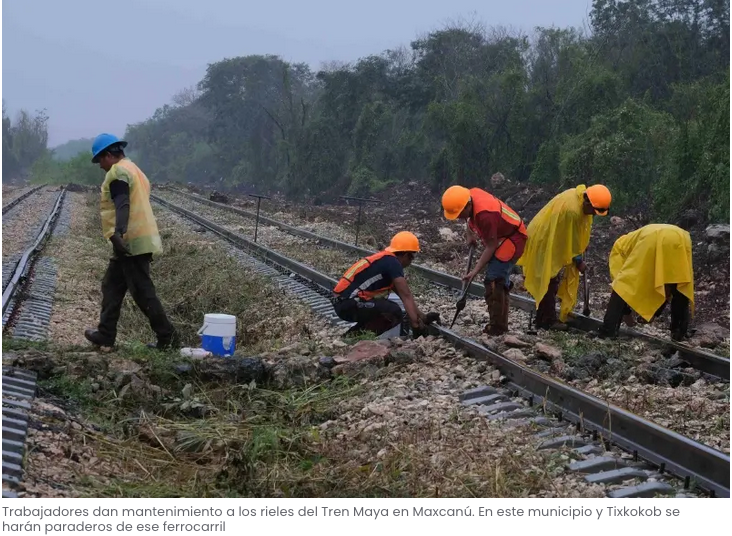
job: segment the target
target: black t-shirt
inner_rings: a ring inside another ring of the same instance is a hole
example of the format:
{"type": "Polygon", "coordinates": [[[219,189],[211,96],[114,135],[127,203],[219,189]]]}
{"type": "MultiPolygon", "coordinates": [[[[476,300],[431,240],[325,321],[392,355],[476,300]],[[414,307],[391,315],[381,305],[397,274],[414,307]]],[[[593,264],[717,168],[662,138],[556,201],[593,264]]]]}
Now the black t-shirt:
{"type": "Polygon", "coordinates": [[[359,290],[362,291],[374,291],[391,286],[395,278],[404,277],[404,271],[402,266],[398,259],[391,255],[387,255],[377,260],[365,269],[356,275],[353,281],[340,295],[345,298],[356,297],[359,290]]]}

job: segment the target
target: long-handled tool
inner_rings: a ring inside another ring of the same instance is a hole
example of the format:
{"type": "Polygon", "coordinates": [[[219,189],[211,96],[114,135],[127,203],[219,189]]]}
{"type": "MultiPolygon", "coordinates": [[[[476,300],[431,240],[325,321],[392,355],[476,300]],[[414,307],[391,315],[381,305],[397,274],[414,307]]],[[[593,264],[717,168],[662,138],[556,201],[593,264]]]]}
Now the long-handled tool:
{"type": "MultiPolygon", "coordinates": [[[[461,295],[456,305],[456,312],[450,326],[451,330],[460,312],[465,308],[466,304],[468,291],[472,280],[467,281],[463,281],[462,290],[461,295]]],[[[468,259],[468,263],[467,272],[471,271],[474,258],[475,248],[474,244],[470,246],[468,259]]]]}
{"type": "MultiPolygon", "coordinates": [[[[582,314],[585,316],[590,316],[591,310],[590,312],[589,299],[589,288],[587,276],[587,268],[585,265],[585,270],[582,275],[583,279],[584,301],[584,306],[582,314]]],[[[583,258],[584,261],[584,255],[583,258]]]]}

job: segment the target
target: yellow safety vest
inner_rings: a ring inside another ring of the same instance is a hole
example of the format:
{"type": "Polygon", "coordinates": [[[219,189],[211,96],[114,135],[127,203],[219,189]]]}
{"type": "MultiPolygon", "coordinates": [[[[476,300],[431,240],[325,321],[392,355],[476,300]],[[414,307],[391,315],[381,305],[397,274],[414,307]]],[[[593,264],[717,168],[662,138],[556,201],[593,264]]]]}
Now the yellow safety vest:
{"type": "Polygon", "coordinates": [[[115,233],[116,219],[115,207],[110,192],[110,184],[115,180],[121,180],[127,183],[129,187],[130,207],[127,230],[123,238],[132,255],[138,255],[150,253],[157,254],[162,253],[162,244],[158,229],[149,200],[150,184],[144,173],[128,158],[124,158],[113,166],[106,174],[105,179],[101,187],[101,204],[100,209],[103,235],[107,240],[115,233]]]}

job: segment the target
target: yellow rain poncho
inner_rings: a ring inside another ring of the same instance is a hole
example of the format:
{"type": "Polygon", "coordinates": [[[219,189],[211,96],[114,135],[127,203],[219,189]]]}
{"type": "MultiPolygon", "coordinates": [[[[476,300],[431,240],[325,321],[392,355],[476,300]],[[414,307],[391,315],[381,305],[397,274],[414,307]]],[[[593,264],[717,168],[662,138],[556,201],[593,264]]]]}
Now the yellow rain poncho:
{"type": "Polygon", "coordinates": [[[677,290],[689,299],[692,313],[694,309],[694,299],[691,239],[689,233],[676,226],[664,224],[652,224],[620,237],[615,243],[608,259],[613,290],[635,311],[648,322],[666,299],[665,285],[675,283],[677,290]]]}
{"type": "Polygon", "coordinates": [[[592,216],[583,214],[583,195],[586,189],[586,185],[580,185],[556,196],[532,219],[528,227],[528,240],[523,254],[517,264],[523,267],[525,279],[524,285],[538,305],[547,291],[550,279],[556,276],[564,266],[565,270],[557,295],[561,302],[559,319],[564,322],[575,304],[579,285],[580,274],[572,258],[583,253],[589,244],[592,221],[592,216]]]}

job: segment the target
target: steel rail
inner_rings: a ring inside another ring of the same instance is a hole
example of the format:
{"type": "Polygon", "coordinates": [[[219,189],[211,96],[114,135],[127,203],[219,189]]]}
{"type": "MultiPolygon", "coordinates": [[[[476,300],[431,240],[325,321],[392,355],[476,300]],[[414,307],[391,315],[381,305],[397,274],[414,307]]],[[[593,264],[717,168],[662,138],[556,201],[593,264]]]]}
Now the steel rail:
{"type": "Polygon", "coordinates": [[[33,187],[33,188],[25,192],[2,207],[2,215],[4,215],[14,207],[31,195],[41,189],[44,185],[33,187]]]}
{"type": "Polygon", "coordinates": [[[66,194],[66,188],[64,187],[59,194],[55,203],[44,223],[34,242],[23,254],[16,264],[12,276],[3,290],[2,301],[2,314],[4,316],[9,305],[16,293],[20,287],[21,280],[25,277],[32,262],[36,255],[42,248],[45,241],[50,235],[53,227],[60,213],[60,209],[66,194]]]}
{"type": "MultiPolygon", "coordinates": [[[[578,424],[580,430],[595,432],[606,440],[660,468],[684,479],[689,478],[692,483],[720,497],[729,497],[730,459],[728,455],[679,434],[621,408],[579,390],[560,381],[530,369],[486,348],[479,343],[440,326],[430,326],[431,330],[475,358],[491,362],[508,380],[508,386],[529,399],[530,405],[542,405],[546,411],[560,414],[562,418],[578,424]]],[[[155,196],[150,196],[156,202],[218,234],[239,246],[329,290],[336,284],[336,280],[311,268],[228,230],[188,210],[155,196]]]]}
{"type": "MultiPolygon", "coordinates": [[[[675,341],[658,337],[628,328],[621,328],[620,333],[625,336],[643,340],[656,346],[667,347],[674,350],[695,369],[726,380],[730,380],[730,359],[722,356],[675,341]]],[[[374,251],[330,238],[260,215],[261,221],[293,235],[324,243],[341,250],[353,252],[361,256],[372,255],[374,251]]],[[[458,290],[462,288],[461,278],[417,264],[412,264],[409,268],[432,282],[458,290]]],[[[206,199],[200,196],[175,189],[175,193],[212,207],[229,211],[248,218],[257,218],[255,213],[206,199]]],[[[570,316],[570,324],[578,329],[588,332],[595,331],[603,324],[603,320],[571,311],[570,316]]],[[[531,313],[536,310],[536,304],[533,299],[510,293],[510,304],[515,308],[531,313]]],[[[473,282],[469,288],[469,295],[483,298],[485,290],[481,284],[473,282]]]]}

